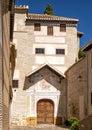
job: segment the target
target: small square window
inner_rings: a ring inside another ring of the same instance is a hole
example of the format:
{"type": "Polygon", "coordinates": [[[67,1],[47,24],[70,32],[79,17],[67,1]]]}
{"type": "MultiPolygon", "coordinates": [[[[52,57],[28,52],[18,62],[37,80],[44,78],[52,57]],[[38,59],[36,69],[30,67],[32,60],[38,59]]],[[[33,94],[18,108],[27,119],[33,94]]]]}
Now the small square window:
{"type": "Polygon", "coordinates": [[[91,93],[91,106],[92,104],[92,91],[91,93]]]}
{"type": "Polygon", "coordinates": [[[66,32],[66,25],[64,24],[60,24],[60,32],[66,32]]]}
{"type": "Polygon", "coordinates": [[[20,80],[14,80],[12,81],[13,85],[13,88],[18,88],[18,81],[20,80]]]}
{"type": "Polygon", "coordinates": [[[47,29],[47,35],[53,35],[53,27],[52,26],[48,26],[47,29]]]}
{"type": "Polygon", "coordinates": [[[36,54],[44,54],[45,53],[45,49],[43,48],[36,48],[35,51],[36,54]]]}
{"type": "Polygon", "coordinates": [[[41,31],[41,27],[40,23],[35,23],[34,26],[34,31],[41,31]]]}
{"type": "Polygon", "coordinates": [[[56,49],[56,54],[65,54],[65,49],[56,49]]]}

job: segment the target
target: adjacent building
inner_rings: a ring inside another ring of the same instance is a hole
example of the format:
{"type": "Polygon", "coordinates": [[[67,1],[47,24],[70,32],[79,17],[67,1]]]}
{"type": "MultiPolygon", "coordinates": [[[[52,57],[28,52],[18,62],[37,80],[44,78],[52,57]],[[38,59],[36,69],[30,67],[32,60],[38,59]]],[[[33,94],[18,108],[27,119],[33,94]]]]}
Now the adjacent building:
{"type": "Polygon", "coordinates": [[[76,117],[80,120],[84,119],[87,115],[87,106],[88,108],[87,103],[87,84],[86,77],[87,79],[86,66],[86,58],[81,58],[79,61],[74,64],[66,71],[67,83],[67,116],[68,118],[72,117],[76,117]]]}
{"type": "Polygon", "coordinates": [[[80,59],[77,63],[73,64],[65,73],[67,78],[67,117],[77,117],[80,121],[80,130],[87,130],[92,129],[92,123],[91,125],[92,119],[92,41],[88,42],[82,49],[85,53],[85,57],[80,59]]]}
{"type": "Polygon", "coordinates": [[[40,123],[45,123],[62,124],[65,120],[67,116],[67,84],[66,80],[65,71],[78,60],[78,55],[80,40],[81,35],[82,37],[82,33],[77,30],[78,23],[78,19],[64,17],[47,15],[45,14],[29,14],[28,11],[28,7],[26,6],[16,6],[15,9],[14,28],[13,41],[15,45],[16,53],[16,60],[14,73],[13,78],[13,99],[11,109],[11,125],[32,125],[34,126],[40,123]]]}
{"type": "Polygon", "coordinates": [[[9,122],[10,118],[9,120],[10,110],[10,105],[12,98],[12,74],[11,76],[12,70],[12,62],[11,65],[11,71],[10,68],[10,42],[12,42],[13,30],[13,18],[14,14],[13,10],[14,6],[14,0],[0,0],[0,130],[9,130],[9,122]]]}
{"type": "Polygon", "coordinates": [[[87,81],[86,88],[87,88],[86,92],[87,90],[87,113],[88,117],[90,115],[92,115],[92,41],[88,42],[82,49],[86,54],[86,71],[87,75],[85,80],[87,81]]]}

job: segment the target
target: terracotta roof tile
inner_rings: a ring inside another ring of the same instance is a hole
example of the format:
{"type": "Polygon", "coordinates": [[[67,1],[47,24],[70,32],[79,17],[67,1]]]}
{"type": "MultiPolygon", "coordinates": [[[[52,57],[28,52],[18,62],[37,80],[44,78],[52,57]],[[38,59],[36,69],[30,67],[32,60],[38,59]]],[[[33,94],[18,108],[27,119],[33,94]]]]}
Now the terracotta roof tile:
{"type": "Polygon", "coordinates": [[[78,19],[70,18],[66,17],[56,16],[44,14],[28,14],[27,19],[38,20],[54,20],[59,21],[57,20],[61,21],[59,20],[68,21],[73,21],[78,22],[78,19]]]}

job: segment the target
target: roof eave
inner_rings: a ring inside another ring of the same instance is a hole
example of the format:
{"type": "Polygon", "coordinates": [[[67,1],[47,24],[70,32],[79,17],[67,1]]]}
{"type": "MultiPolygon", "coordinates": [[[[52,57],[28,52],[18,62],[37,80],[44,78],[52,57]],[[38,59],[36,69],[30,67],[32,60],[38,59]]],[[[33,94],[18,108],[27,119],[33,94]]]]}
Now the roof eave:
{"type": "Polygon", "coordinates": [[[82,51],[87,51],[91,49],[92,47],[92,40],[90,41],[83,47],[82,46],[82,51]]]}
{"type": "Polygon", "coordinates": [[[41,69],[46,66],[53,70],[54,70],[54,72],[58,75],[63,78],[65,78],[65,75],[59,71],[54,67],[50,65],[46,64],[43,64],[43,65],[39,67],[31,72],[30,72],[24,77],[28,77],[35,73],[41,69]]]}
{"type": "Polygon", "coordinates": [[[78,31],[77,34],[80,38],[81,37],[85,34],[82,32],[78,31]]]}

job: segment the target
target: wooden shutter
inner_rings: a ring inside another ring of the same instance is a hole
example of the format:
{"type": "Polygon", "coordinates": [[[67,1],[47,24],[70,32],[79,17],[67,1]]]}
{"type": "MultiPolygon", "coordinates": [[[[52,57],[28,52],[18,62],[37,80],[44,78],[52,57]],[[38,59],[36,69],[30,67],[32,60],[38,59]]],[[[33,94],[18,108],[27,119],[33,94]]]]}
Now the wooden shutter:
{"type": "Polygon", "coordinates": [[[47,29],[47,35],[53,35],[53,27],[52,26],[48,26],[47,29]]]}
{"type": "Polygon", "coordinates": [[[66,25],[64,24],[60,24],[60,32],[66,32],[66,25]]]}
{"type": "Polygon", "coordinates": [[[13,88],[18,88],[18,80],[14,80],[12,81],[13,83],[13,88]]]}
{"type": "Polygon", "coordinates": [[[40,31],[41,30],[41,26],[40,23],[35,23],[34,26],[34,31],[40,31]]]}

